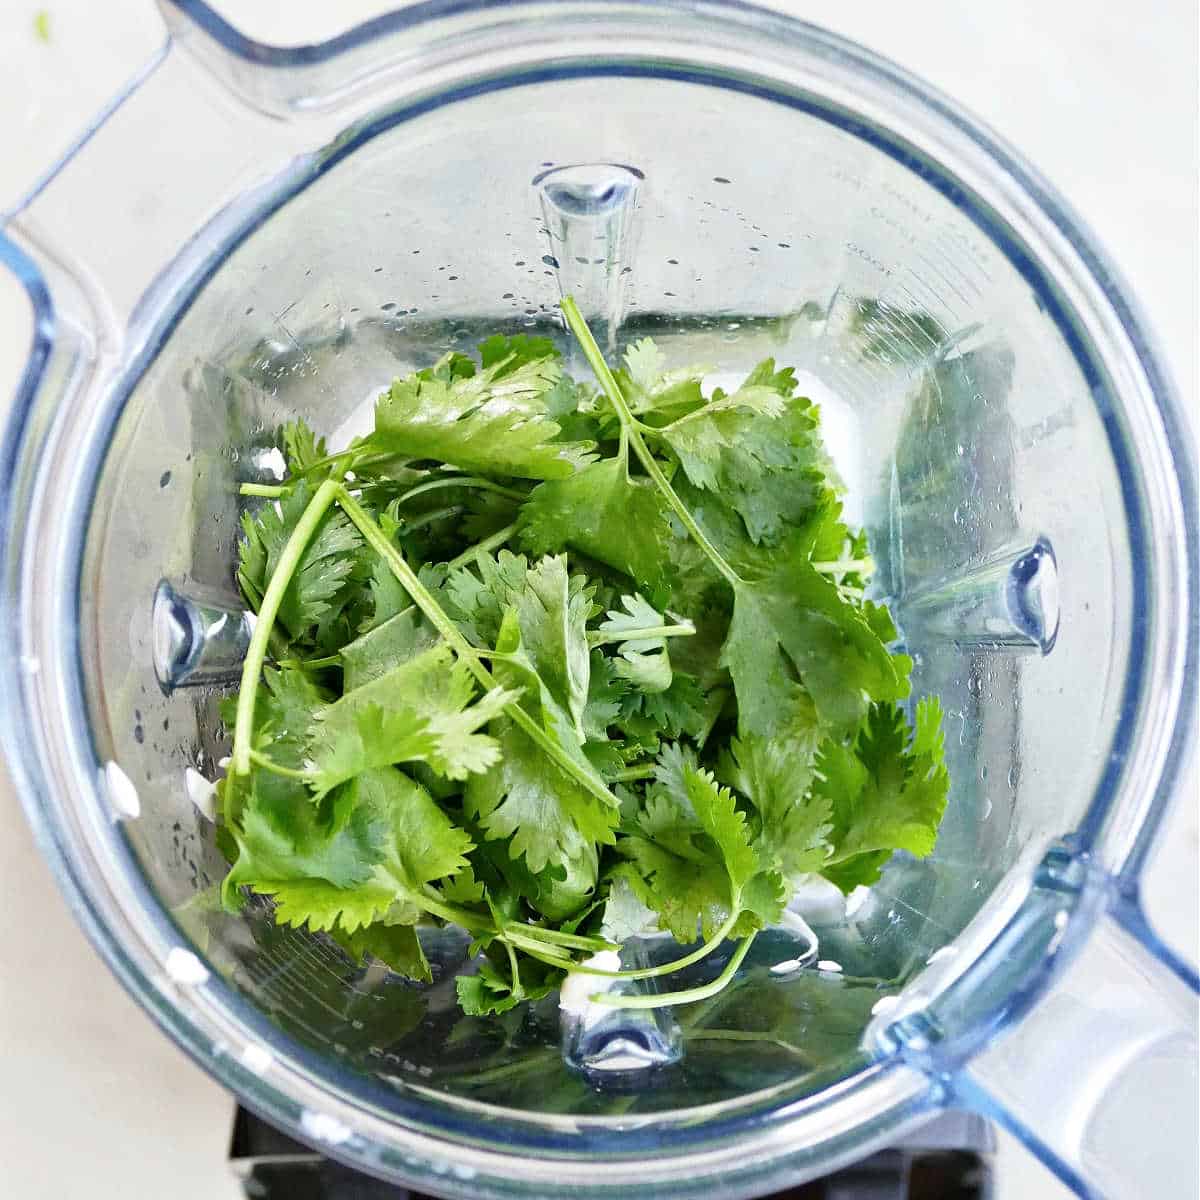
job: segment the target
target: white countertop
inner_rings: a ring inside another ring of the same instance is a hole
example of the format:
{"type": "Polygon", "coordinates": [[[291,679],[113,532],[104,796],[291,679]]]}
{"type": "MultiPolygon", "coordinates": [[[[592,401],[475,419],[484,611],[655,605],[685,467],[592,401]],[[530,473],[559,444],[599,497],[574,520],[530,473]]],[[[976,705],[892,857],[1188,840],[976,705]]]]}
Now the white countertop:
{"type": "MultiPolygon", "coordinates": [[[[861,41],[935,83],[1002,133],[1050,177],[1096,232],[1141,300],[1194,417],[1197,406],[1197,6],[1194,0],[1158,0],[1154,5],[1097,5],[1089,0],[968,5],[954,0],[886,6],[870,0],[844,0],[836,6],[795,3],[780,5],[861,41]]],[[[34,846],[0,763],[0,1154],[0,1196],[23,1200],[231,1200],[239,1194],[224,1163],[233,1105],[229,1097],[160,1035],[120,989],[80,934],[34,846]]],[[[9,206],[161,39],[161,24],[152,0],[6,0],[0,14],[0,211],[9,206]],[[34,35],[35,13],[48,12],[50,40],[34,35]]],[[[1193,959],[1197,956],[1197,790],[1194,763],[1191,779],[1165,832],[1147,881],[1148,906],[1166,939],[1193,959]]],[[[298,42],[321,38],[390,6],[366,1],[260,0],[253,6],[220,5],[243,29],[267,40],[298,42]]],[[[29,334],[22,296],[10,279],[0,277],[0,413],[12,390],[29,334]]],[[[998,1200],[1047,1200],[1069,1194],[1038,1164],[1005,1139],[998,1169],[998,1200]]]]}

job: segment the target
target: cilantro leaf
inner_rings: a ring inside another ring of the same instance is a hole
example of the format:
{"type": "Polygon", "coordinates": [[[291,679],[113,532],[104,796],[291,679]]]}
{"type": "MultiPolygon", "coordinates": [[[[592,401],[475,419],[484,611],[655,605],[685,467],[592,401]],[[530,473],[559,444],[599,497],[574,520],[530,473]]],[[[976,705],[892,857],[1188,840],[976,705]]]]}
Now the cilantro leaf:
{"type": "Polygon", "coordinates": [[[377,959],[405,978],[424,983],[432,982],[432,973],[414,927],[410,925],[390,925],[378,922],[357,929],[352,933],[347,933],[338,925],[329,931],[336,942],[360,965],[368,955],[377,959]]]}
{"type": "Polygon", "coordinates": [[[631,866],[622,864],[612,872],[609,890],[604,909],[601,930],[602,936],[619,944],[636,937],[647,935],[657,930],[658,920],[656,913],[639,898],[631,879],[631,866]]]}
{"type": "Polygon", "coordinates": [[[718,388],[711,401],[660,430],[659,434],[672,448],[694,486],[718,491],[724,459],[738,452],[741,445],[748,442],[742,452],[762,464],[778,453],[778,443],[755,428],[754,417],[779,418],[786,405],[777,391],[768,386],[747,383],[732,394],[726,394],[718,388]]]}
{"type": "Polygon", "coordinates": [[[343,688],[345,692],[352,692],[400,665],[408,662],[434,646],[438,640],[437,633],[414,607],[408,606],[380,625],[373,627],[341,647],[339,654],[343,668],[343,688]]]}
{"type": "Polygon", "coordinates": [[[374,433],[364,444],[370,452],[406,456],[410,459],[438,459],[461,468],[498,475],[540,479],[566,478],[587,461],[590,443],[558,441],[560,426],[546,413],[545,398],[559,380],[562,371],[555,357],[529,358],[513,352],[470,375],[421,372],[395,381],[377,402],[374,433]]]}
{"type": "MultiPolygon", "coordinates": [[[[257,893],[272,897],[275,902],[275,919],[278,924],[307,928],[314,932],[328,932],[339,929],[351,935],[383,918],[395,905],[394,890],[385,884],[370,882],[350,888],[341,888],[320,879],[254,881],[253,888],[257,893]]],[[[405,915],[415,920],[416,913],[408,910],[405,915]]]]}
{"type": "Polygon", "coordinates": [[[823,744],[816,764],[817,781],[813,792],[827,803],[832,821],[830,867],[841,868],[841,874],[826,873],[842,886],[876,879],[880,860],[899,848],[922,858],[932,851],[948,795],[949,777],[945,767],[941,708],[938,700],[932,696],[917,703],[914,728],[910,731],[901,709],[896,704],[872,704],[854,743],[850,747],[831,740],[823,744]],[[861,869],[852,883],[848,867],[859,860],[861,869]]]}
{"type": "Polygon", "coordinates": [[[561,973],[528,958],[520,958],[518,986],[490,961],[484,958],[476,975],[460,975],[456,980],[456,989],[460,1005],[467,1016],[495,1016],[510,1010],[523,1000],[536,1001],[554,989],[562,977],[561,973]]]}
{"type": "Polygon", "coordinates": [[[862,611],[841,598],[837,587],[802,560],[782,561],[772,574],[760,580],[741,582],[735,589],[734,614],[721,659],[733,678],[739,709],[739,729],[769,737],[784,725],[797,704],[797,687],[812,700],[820,720],[835,730],[854,729],[865,714],[868,699],[893,700],[907,696],[910,658],[890,655],[862,611]]]}
{"type": "Polygon", "coordinates": [[[497,969],[485,960],[475,975],[459,975],[455,981],[457,997],[464,1013],[468,1016],[490,1016],[500,1014],[514,1007],[522,997],[513,992],[511,981],[504,978],[497,969]]]}
{"type": "Polygon", "coordinates": [[[497,687],[473,703],[475,685],[467,666],[454,658],[448,646],[438,644],[345,694],[339,700],[317,712],[309,729],[310,784],[319,796],[346,780],[374,768],[409,761],[423,762],[450,779],[462,779],[472,772],[485,771],[496,763],[499,749],[492,737],[476,732],[515,699],[516,693],[497,687]]]}
{"type": "MultiPolygon", "coordinates": [[[[342,513],[331,511],[323,520],[315,535],[309,542],[289,583],[279,610],[278,620],[292,639],[299,638],[331,611],[355,564],[355,557],[361,546],[361,537],[342,513]]],[[[265,503],[256,513],[244,513],[241,521],[244,538],[239,547],[240,564],[238,578],[243,590],[253,601],[260,600],[286,543],[311,498],[308,484],[301,480],[278,501],[265,503]]]]}
{"type": "Polygon", "coordinates": [[[381,920],[389,924],[413,924],[422,916],[425,885],[456,874],[465,867],[472,843],[468,834],[448,819],[424,789],[393,767],[364,772],[346,789],[347,803],[372,828],[374,861],[368,878],[341,887],[326,879],[301,875],[298,863],[289,876],[247,880],[256,892],[274,896],[278,923],[307,926],[314,931],[339,929],[348,934],[381,920]]]}
{"type": "Polygon", "coordinates": [[[367,632],[384,624],[392,618],[411,607],[411,601],[407,593],[386,564],[377,559],[372,564],[369,584],[372,601],[371,617],[361,630],[367,632]]]}
{"type": "Polygon", "coordinates": [[[483,369],[496,368],[500,378],[511,375],[522,366],[550,361],[558,362],[561,357],[557,348],[549,338],[524,334],[510,335],[494,334],[477,347],[483,369]]]}
{"type": "Polygon", "coordinates": [[[810,791],[818,746],[823,732],[810,703],[797,705],[798,719],[774,739],[751,734],[732,741],[722,764],[721,776],[750,801],[759,818],[759,831],[754,843],[760,857],[789,880],[823,869],[830,852],[829,838],[833,828],[829,797],[810,791]]]}
{"type": "Polygon", "coordinates": [[[326,457],[326,443],[324,437],[318,437],[309,425],[301,419],[297,418],[285,425],[282,432],[288,469],[293,476],[303,475],[312,469],[315,465],[326,457]]]}
{"type": "Polygon", "coordinates": [[[655,423],[681,416],[704,404],[702,381],[709,369],[703,366],[693,366],[683,369],[667,370],[664,356],[652,339],[644,338],[630,347],[624,357],[624,370],[618,374],[618,381],[629,402],[632,411],[655,423]]]}
{"type": "Polygon", "coordinates": [[[454,875],[467,866],[467,856],[473,844],[469,834],[451,820],[419,785],[394,767],[362,773],[358,781],[360,803],[388,820],[388,836],[383,860],[376,872],[377,880],[383,873],[407,891],[419,891],[423,885],[454,875]]]}
{"type": "Polygon", "coordinates": [[[579,855],[554,868],[548,867],[538,874],[536,892],[527,898],[538,913],[552,921],[563,921],[577,912],[591,898],[596,885],[598,873],[598,855],[595,845],[587,844],[579,855]]]}
{"type": "Polygon", "coordinates": [[[591,464],[567,479],[546,482],[536,487],[522,507],[519,519],[519,534],[523,546],[535,555],[573,549],[630,576],[654,601],[665,597],[669,588],[672,536],[666,505],[649,480],[630,478],[624,464],[616,457],[591,464]]]}
{"type": "Polygon", "coordinates": [[[719,786],[710,773],[698,767],[691,753],[670,745],[660,755],[655,784],[638,819],[638,833],[622,839],[619,847],[637,869],[627,877],[639,899],[656,913],[678,941],[694,941],[697,931],[707,940],[728,917],[741,911],[745,888],[760,871],[760,865],[744,815],[737,808],[731,792],[719,786]]]}
{"type": "Polygon", "coordinates": [[[585,625],[592,611],[583,576],[568,574],[566,556],[545,557],[530,568],[523,557],[502,550],[497,558],[479,556],[475,565],[481,577],[466,569],[454,573],[446,583],[452,611],[464,619],[478,643],[488,645],[496,638],[505,615],[510,610],[516,613],[523,649],[540,679],[570,717],[582,741],[582,717],[588,694],[590,659],[585,625]]]}
{"type": "Polygon", "coordinates": [[[630,691],[627,681],[618,674],[613,660],[599,649],[592,649],[591,656],[588,697],[583,712],[583,727],[586,738],[596,742],[607,741],[609,727],[615,723],[622,710],[623,700],[630,691]]]}
{"type": "MultiPolygon", "coordinates": [[[[639,637],[639,633],[668,625],[667,619],[639,595],[625,595],[620,598],[625,611],[610,610],[605,621],[598,628],[598,633],[610,635],[634,635],[620,640],[614,665],[615,673],[645,693],[660,693],[669,690],[672,680],[672,669],[665,635],[639,637]]],[[[685,628],[691,623],[682,623],[685,628]]]]}
{"type": "MultiPolygon", "coordinates": [[[[667,689],[660,692],[633,690],[627,692],[615,723],[628,733],[644,740],[656,732],[670,739],[686,734],[698,739],[710,723],[710,703],[694,677],[676,670],[667,689]]],[[[718,698],[723,705],[723,696],[718,698]]]]}
{"type": "Polygon", "coordinates": [[[718,494],[722,503],[739,515],[752,542],[777,544],[790,525],[802,524],[826,488],[824,472],[825,454],[816,430],[816,411],[806,398],[793,396],[795,381],[790,369],[776,373],[772,359],[759,364],[733,395],[716,392],[712,401],[662,429],[658,435],[671,447],[692,486],[718,494]]]}
{"type": "MultiPolygon", "coordinates": [[[[551,863],[579,858],[592,842],[612,843],[617,812],[606,807],[574,780],[568,778],[509,718],[499,717],[488,729],[500,746],[500,762],[492,771],[469,778],[463,800],[467,809],[491,838],[511,838],[512,857],[524,856],[531,871],[538,872],[551,863]]],[[[520,704],[587,771],[594,772],[582,750],[571,719],[539,677],[522,646],[521,628],[515,610],[508,610],[495,647],[501,656],[494,665],[494,675],[503,686],[524,691],[520,704]]]]}
{"type": "Polygon", "coordinates": [[[384,829],[376,814],[359,806],[353,789],[343,789],[319,805],[313,804],[302,788],[259,772],[230,830],[238,848],[238,856],[224,884],[227,896],[238,886],[249,885],[260,891],[265,883],[304,880],[321,880],[338,889],[352,888],[371,879],[383,852],[384,829]]]}

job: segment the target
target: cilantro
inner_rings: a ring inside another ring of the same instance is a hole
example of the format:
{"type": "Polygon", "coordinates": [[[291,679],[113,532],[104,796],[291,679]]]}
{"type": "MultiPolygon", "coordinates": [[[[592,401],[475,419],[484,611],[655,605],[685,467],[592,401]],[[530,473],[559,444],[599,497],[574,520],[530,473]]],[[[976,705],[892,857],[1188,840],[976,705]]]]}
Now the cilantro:
{"type": "MultiPolygon", "coordinates": [[[[524,856],[531,871],[538,872],[550,863],[573,859],[584,853],[590,842],[611,842],[616,812],[604,806],[551,762],[508,717],[501,717],[490,727],[500,746],[501,760],[497,769],[469,780],[464,796],[465,805],[492,838],[510,838],[513,858],[524,856]]],[[[586,771],[592,771],[567,712],[539,677],[523,647],[521,630],[516,612],[510,608],[497,637],[496,651],[505,657],[494,666],[497,680],[524,693],[522,702],[546,734],[586,771]]]]}
{"type": "Polygon", "coordinates": [[[799,879],[817,872],[844,889],[873,882],[891,853],[930,854],[949,791],[937,698],[922,698],[908,714],[910,659],[891,650],[898,633],[885,606],[867,597],[872,567],[866,535],[843,522],[838,482],[820,440],[818,410],[798,392],[794,372],[765,359],[731,390],[707,390],[708,367],[673,367],[649,338],[628,347],[619,371],[610,370],[571,300],[562,307],[599,386],[565,377],[556,344],[541,336],[489,337],[474,357],[454,352],[392,384],[377,402],[374,430],[339,451],[299,420],[278,432],[287,472],[281,483],[243,485],[257,507],[243,515],[237,582],[258,616],[238,692],[221,708],[234,733],[228,773],[220,786],[219,844],[232,862],[221,897],[235,907],[245,890],[272,898],[276,922],[325,933],[358,962],[369,955],[414,982],[432,981],[417,929],[433,922],[457,924],[473,937],[475,969],[455,981],[463,1012],[503,1024],[507,1013],[554,990],[568,972],[608,974],[585,961],[630,939],[666,931],[688,948],[671,962],[616,974],[627,979],[670,975],[705,958],[729,938],[740,939],[717,974],[694,988],[643,995],[616,988],[595,997],[597,1003],[644,1008],[702,1000],[732,983],[755,932],[778,921],[799,879]]]}
{"type": "Polygon", "coordinates": [[[653,599],[663,597],[669,588],[672,536],[666,507],[659,492],[646,479],[630,478],[625,464],[617,459],[606,459],[591,465],[563,480],[544,483],[535,489],[520,513],[519,524],[521,543],[533,554],[543,554],[566,548],[585,554],[627,575],[653,599]]]}
{"type": "Polygon", "coordinates": [[[785,561],[763,580],[737,582],[732,622],[721,660],[730,671],[738,698],[740,727],[745,731],[770,735],[785,723],[801,695],[810,697],[820,719],[835,730],[853,730],[866,712],[867,697],[884,701],[907,696],[910,659],[889,654],[867,615],[841,597],[836,586],[805,561],[785,561]]]}
{"type": "Polygon", "coordinates": [[[721,766],[726,780],[750,801],[759,822],[755,845],[762,859],[788,879],[823,870],[829,856],[832,819],[829,797],[811,787],[816,773],[816,757],[822,730],[811,705],[796,704],[794,722],[782,735],[771,739],[752,734],[732,741],[721,766]]]}
{"type": "Polygon", "coordinates": [[[503,550],[497,559],[480,555],[473,564],[481,579],[465,568],[451,576],[446,585],[452,611],[466,621],[478,642],[489,644],[495,640],[508,610],[515,612],[523,649],[531,664],[557,701],[569,714],[582,738],[581,719],[587,696],[590,665],[586,623],[592,612],[583,576],[568,576],[566,556],[546,557],[530,568],[524,558],[503,550]]]}
{"type": "Polygon", "coordinates": [[[760,870],[760,860],[750,843],[750,831],[729,790],[719,786],[711,774],[698,767],[691,753],[674,746],[662,750],[654,784],[638,817],[636,832],[624,839],[619,847],[634,862],[638,873],[631,880],[640,900],[657,912],[663,923],[681,943],[694,941],[698,933],[709,940],[718,928],[738,917],[745,887],[760,870]]]}
{"type": "Polygon", "coordinates": [[[599,626],[595,640],[619,643],[613,667],[617,676],[627,680],[636,688],[645,693],[662,693],[670,689],[673,677],[666,639],[675,636],[691,636],[695,631],[690,622],[670,622],[639,595],[621,597],[625,612],[610,610],[605,621],[599,626]]]}
{"type": "MultiPolygon", "coordinates": [[[[336,511],[327,514],[308,543],[282,597],[277,618],[292,640],[301,638],[333,610],[352,570],[361,539],[343,514],[336,511]]],[[[311,499],[308,485],[302,480],[278,502],[268,502],[255,515],[245,514],[242,519],[241,562],[238,581],[256,609],[270,579],[278,569],[281,553],[311,499]]]]}
{"type": "Polygon", "coordinates": [[[295,420],[285,425],[282,430],[282,438],[284,445],[288,470],[294,476],[303,476],[320,467],[327,457],[325,439],[317,435],[304,420],[295,420]]]}
{"type": "Polygon", "coordinates": [[[424,762],[449,779],[465,779],[468,774],[486,770],[497,762],[498,749],[493,739],[476,732],[515,699],[516,693],[495,688],[472,704],[475,686],[469,670],[443,645],[437,645],[349,692],[316,713],[309,732],[309,782],[319,796],[341,783],[373,768],[404,762],[424,762]]]}
{"type": "Polygon", "coordinates": [[[833,880],[846,890],[877,879],[880,865],[897,848],[921,857],[931,853],[946,802],[949,780],[945,766],[940,702],[933,696],[918,702],[914,727],[910,732],[902,711],[894,705],[873,704],[852,746],[825,742],[817,761],[815,795],[827,802],[833,823],[831,838],[834,848],[828,865],[837,869],[833,880]]]}
{"type": "Polygon", "coordinates": [[[330,931],[335,941],[358,962],[362,963],[368,955],[381,961],[398,974],[420,982],[432,982],[432,974],[414,927],[410,925],[393,925],[377,922],[348,933],[337,927],[330,931]]]}
{"type": "Polygon", "coordinates": [[[560,427],[547,412],[546,401],[562,373],[555,353],[531,358],[538,347],[525,346],[489,361],[478,373],[462,374],[432,369],[395,382],[377,403],[375,432],[364,444],[366,450],[418,459],[437,459],[457,467],[495,475],[547,479],[567,477],[593,448],[586,442],[559,442],[560,427]]]}

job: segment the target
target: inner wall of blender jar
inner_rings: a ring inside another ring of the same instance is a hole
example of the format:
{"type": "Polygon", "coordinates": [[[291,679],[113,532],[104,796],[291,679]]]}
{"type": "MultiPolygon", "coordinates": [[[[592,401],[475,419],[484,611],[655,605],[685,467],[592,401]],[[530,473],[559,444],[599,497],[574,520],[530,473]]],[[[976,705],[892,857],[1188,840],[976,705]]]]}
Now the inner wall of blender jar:
{"type": "Polygon", "coordinates": [[[83,591],[86,681],[96,746],[137,788],[141,813],[123,828],[152,892],[227,981],[302,1044],[390,1087],[541,1113],[616,1115],[720,1103],[782,1083],[820,1086],[861,1067],[860,1035],[871,1011],[961,930],[1013,865],[1075,825],[1094,790],[1119,711],[1110,680],[1122,678],[1130,562],[1121,531],[1114,466],[1086,382],[1035,293],[980,225],[891,151],[817,114],[761,97],[669,78],[582,78],[530,83],[451,103],[398,123],[338,158],[227,255],[133,388],[109,450],[88,532],[83,591]],[[377,966],[357,969],[323,936],[276,928],[263,901],[236,917],[219,912],[212,889],[226,871],[206,809],[206,788],[229,744],[216,713],[221,686],[159,690],[153,663],[152,597],[164,578],[183,596],[234,606],[240,482],[275,478],[279,424],[300,415],[338,444],[368,423],[374,397],[395,377],[500,330],[561,334],[555,311],[561,288],[577,292],[620,347],[652,334],[673,366],[700,360],[736,374],[768,355],[796,368],[821,410],[851,516],[869,526],[880,593],[892,601],[915,661],[915,693],[942,695],[953,792],[937,849],[929,860],[896,859],[867,898],[806,913],[838,971],[772,971],[797,951],[784,930],[760,938],[738,981],[718,1003],[676,1011],[665,1034],[682,1051],[676,1061],[622,1089],[564,1064],[554,998],[486,1022],[460,1015],[452,976],[465,967],[466,937],[429,931],[436,983],[412,988],[377,966]],[[551,176],[567,190],[547,198],[544,173],[570,163],[593,167],[551,176]]]}

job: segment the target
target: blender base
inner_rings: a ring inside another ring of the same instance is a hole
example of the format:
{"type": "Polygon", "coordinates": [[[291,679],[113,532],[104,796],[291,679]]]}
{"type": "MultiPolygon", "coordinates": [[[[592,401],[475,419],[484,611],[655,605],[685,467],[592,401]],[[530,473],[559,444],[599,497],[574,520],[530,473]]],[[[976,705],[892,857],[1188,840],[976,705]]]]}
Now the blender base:
{"type": "MultiPolygon", "coordinates": [[[[893,1147],[881,1150],[831,1175],[771,1194],[769,1200],[990,1200],[992,1193],[992,1158],[995,1147],[994,1132],[986,1121],[972,1114],[948,1112],[921,1127],[893,1147]]],[[[433,1200],[428,1195],[388,1184],[332,1161],[290,1138],[239,1106],[235,1115],[229,1158],[247,1200],[433,1200]]]]}

